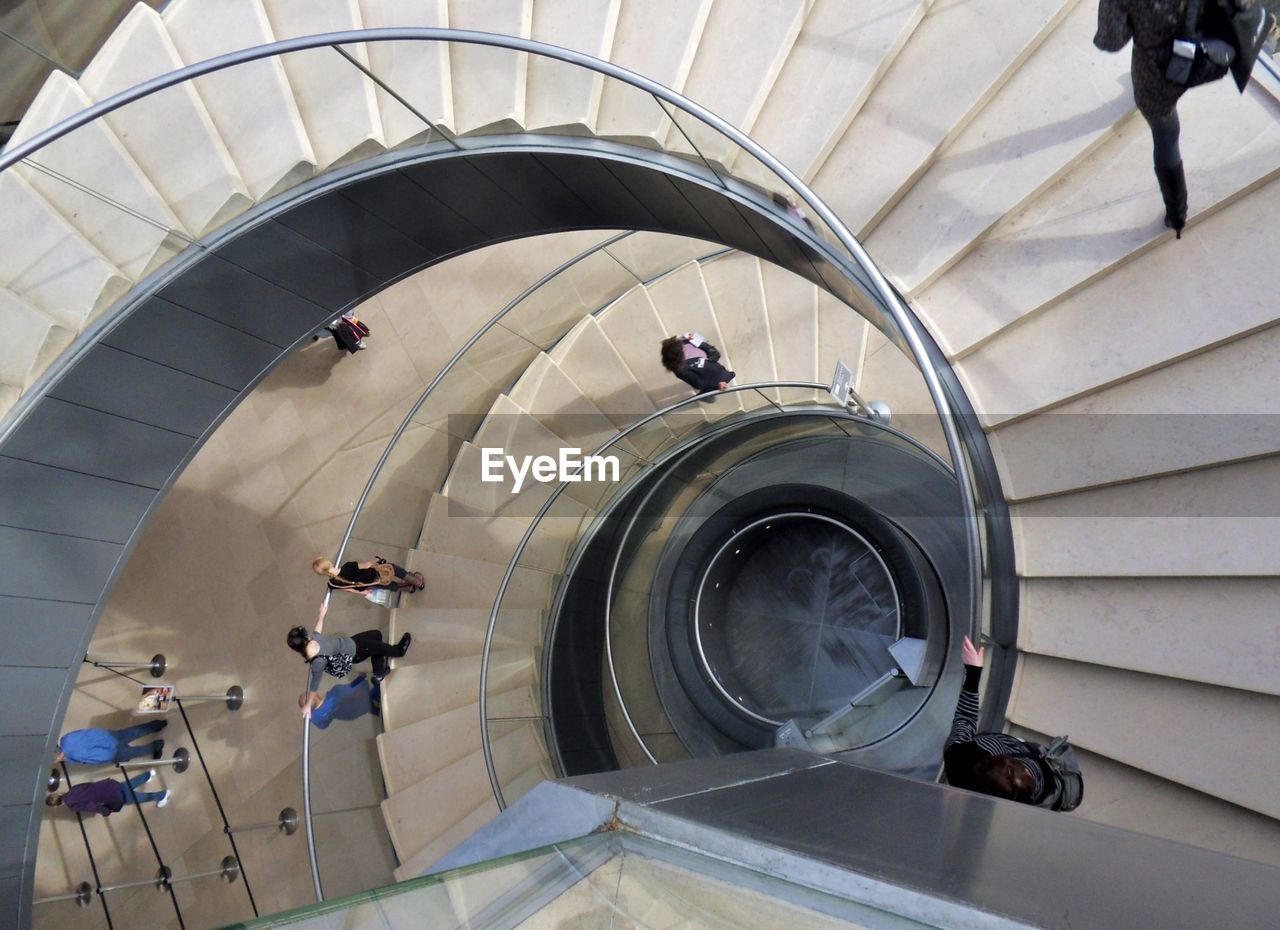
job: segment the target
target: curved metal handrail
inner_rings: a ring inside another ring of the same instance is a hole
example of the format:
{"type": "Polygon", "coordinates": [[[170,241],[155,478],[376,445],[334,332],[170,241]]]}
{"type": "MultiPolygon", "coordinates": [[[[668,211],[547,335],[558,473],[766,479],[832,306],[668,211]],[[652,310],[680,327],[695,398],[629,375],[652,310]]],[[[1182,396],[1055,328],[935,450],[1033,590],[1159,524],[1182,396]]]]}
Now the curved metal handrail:
{"type": "MultiPolygon", "coordinates": [[[[952,408],[916,323],[891,286],[850,231],[801,179],[751,138],[710,111],[669,88],[619,66],[582,53],[528,39],[470,30],[457,30],[428,27],[399,27],[367,30],[346,30],[289,39],[235,51],[152,78],[102,100],[0,154],[0,172],[7,169],[60,138],[130,103],[189,80],[238,65],[314,48],[391,41],[421,41],[452,42],[502,48],[549,58],[594,71],[640,89],[700,121],[761,162],[816,213],[863,272],[867,274],[877,297],[896,325],[920,370],[940,419],[961,490],[969,555],[972,624],[980,618],[982,593],[981,542],[971,476],[963,444],[954,423],[952,408]]],[[[319,892],[320,883],[312,844],[312,874],[319,892]]],[[[796,227],[795,235],[817,241],[817,235],[796,227]]],[[[704,157],[703,161],[723,185],[725,179],[704,157]]],[[[309,844],[312,831],[309,803],[307,813],[309,844]]],[[[852,277],[850,266],[843,266],[841,272],[852,277]]]]}
{"type": "MultiPolygon", "coordinates": [[[[616,586],[617,576],[621,555],[621,546],[615,553],[606,587],[604,614],[604,638],[606,663],[612,686],[625,722],[631,735],[651,763],[657,764],[657,760],[650,751],[647,744],[635,726],[627,707],[627,703],[621,691],[611,648],[612,593],[616,586]]],[[[823,416],[856,420],[889,434],[910,445],[945,472],[955,475],[952,467],[935,452],[913,437],[880,421],[871,413],[868,404],[852,390],[849,394],[863,414],[854,414],[847,410],[829,410],[821,412],[823,416]]],[[[827,386],[817,383],[795,382],[791,386],[811,387],[823,391],[827,386]]],[[[572,563],[564,574],[571,574],[574,569],[572,563]]],[[[640,504],[642,510],[647,502],[647,496],[640,504]]],[[[482,742],[488,734],[482,731],[482,742]]]]}
{"type": "MultiPolygon", "coordinates": [[[[505,809],[506,805],[493,761],[487,726],[488,667],[492,643],[503,598],[513,576],[519,560],[542,519],[568,486],[569,482],[561,481],[536,512],[512,555],[499,585],[488,623],[482,652],[479,703],[481,722],[481,736],[486,768],[499,809],[505,809]]],[[[592,451],[589,455],[598,455],[650,422],[691,404],[705,402],[707,394],[695,394],[675,402],[646,415],[623,429],[592,451]]],[[[826,386],[818,383],[799,381],[774,381],[732,385],[726,390],[710,396],[783,387],[792,387],[825,390],[826,386]]],[[[619,703],[628,726],[647,756],[652,762],[656,761],[639,738],[624,702],[619,703]]]]}

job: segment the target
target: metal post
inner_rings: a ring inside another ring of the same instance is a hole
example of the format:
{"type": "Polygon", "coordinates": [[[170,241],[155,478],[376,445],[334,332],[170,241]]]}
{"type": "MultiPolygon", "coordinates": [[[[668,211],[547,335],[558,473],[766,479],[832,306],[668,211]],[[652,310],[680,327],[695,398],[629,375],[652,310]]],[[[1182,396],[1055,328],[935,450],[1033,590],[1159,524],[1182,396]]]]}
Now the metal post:
{"type": "Polygon", "coordinates": [[[225,701],[229,711],[236,711],[244,704],[244,690],[238,685],[233,685],[227,689],[226,693],[222,695],[183,695],[181,699],[185,701],[225,701]]]}
{"type": "Polygon", "coordinates": [[[79,907],[88,907],[93,897],[93,888],[88,881],[77,884],[75,892],[68,894],[64,894],[35,899],[32,903],[36,905],[74,899],[79,907]]]}
{"type": "Polygon", "coordinates": [[[287,836],[292,836],[297,830],[299,823],[299,817],[297,811],[290,807],[282,809],[276,820],[240,826],[224,825],[224,833],[229,834],[245,832],[273,827],[287,836]]]}
{"type": "Polygon", "coordinates": [[[135,760],[128,761],[116,764],[121,768],[152,768],[158,766],[172,765],[174,772],[181,774],[189,768],[190,754],[186,748],[178,748],[171,759],[135,760]]]}
{"type": "Polygon", "coordinates": [[[52,768],[46,783],[46,792],[51,793],[56,792],[61,786],[63,779],[62,772],[57,768],[52,768]]]}
{"type": "Polygon", "coordinates": [[[157,872],[156,882],[170,886],[177,883],[218,875],[228,883],[234,883],[240,874],[240,866],[238,860],[233,856],[226,856],[221,860],[219,868],[211,870],[180,876],[174,876],[168,867],[161,867],[157,872]]]}
{"type": "Polygon", "coordinates": [[[167,669],[167,660],[163,654],[157,654],[147,661],[99,660],[86,656],[84,662],[103,668],[148,669],[153,678],[162,678],[167,669]]]}

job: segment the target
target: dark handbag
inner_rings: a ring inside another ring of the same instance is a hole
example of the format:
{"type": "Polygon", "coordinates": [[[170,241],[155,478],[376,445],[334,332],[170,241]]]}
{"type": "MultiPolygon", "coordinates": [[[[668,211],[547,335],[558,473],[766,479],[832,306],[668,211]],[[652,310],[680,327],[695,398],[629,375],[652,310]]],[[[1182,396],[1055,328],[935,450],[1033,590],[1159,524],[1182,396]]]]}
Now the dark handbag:
{"type": "Polygon", "coordinates": [[[1230,24],[1236,54],[1230,66],[1231,73],[1240,92],[1244,92],[1257,59],[1275,22],[1274,17],[1259,4],[1249,9],[1237,12],[1231,17],[1230,24]]]}
{"type": "Polygon", "coordinates": [[[1165,74],[1166,79],[1181,86],[1192,87],[1218,80],[1225,76],[1236,56],[1236,49],[1225,36],[1233,36],[1230,17],[1216,0],[1210,0],[1210,9],[1202,16],[1203,0],[1189,0],[1182,29],[1179,36],[1174,39],[1171,56],[1165,74]]]}

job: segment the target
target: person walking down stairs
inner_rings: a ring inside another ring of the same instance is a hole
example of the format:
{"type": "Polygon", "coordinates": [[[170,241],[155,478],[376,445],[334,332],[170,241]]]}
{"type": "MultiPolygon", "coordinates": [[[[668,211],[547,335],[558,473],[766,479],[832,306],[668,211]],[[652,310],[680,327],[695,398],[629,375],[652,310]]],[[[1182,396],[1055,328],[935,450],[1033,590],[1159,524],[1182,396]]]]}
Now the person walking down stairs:
{"type": "Polygon", "coordinates": [[[287,635],[287,645],[301,655],[310,666],[310,674],[307,691],[298,700],[304,717],[309,719],[319,696],[319,686],[323,673],[339,679],[345,678],[354,664],[370,660],[374,671],[373,678],[376,683],[382,681],[390,671],[388,658],[404,658],[413,639],[407,631],[395,645],[385,643],[379,630],[369,630],[351,635],[339,634],[327,636],[322,633],[327,606],[327,600],[322,606],[314,631],[309,632],[302,625],[291,628],[287,635]]]}
{"type": "Polygon", "coordinates": [[[736,376],[735,372],[726,370],[719,362],[720,354],[717,348],[705,340],[701,334],[692,332],[666,338],[661,344],[661,359],[663,366],[681,380],[688,384],[699,394],[727,390],[730,383],[736,376]]]}

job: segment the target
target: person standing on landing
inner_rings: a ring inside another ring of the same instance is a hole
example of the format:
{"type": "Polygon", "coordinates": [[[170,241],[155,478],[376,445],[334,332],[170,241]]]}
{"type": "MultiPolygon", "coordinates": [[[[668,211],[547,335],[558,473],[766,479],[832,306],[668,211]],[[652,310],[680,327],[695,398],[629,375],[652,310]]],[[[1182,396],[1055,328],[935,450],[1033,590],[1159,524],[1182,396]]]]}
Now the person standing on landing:
{"type": "Polygon", "coordinates": [[[51,807],[64,806],[77,813],[107,816],[122,810],[125,804],[135,800],[139,804],[155,802],[157,807],[165,807],[172,793],[168,790],[145,792],[135,790],[155,776],[155,770],[149,770],[130,779],[127,785],[113,779],[103,779],[76,785],[63,794],[46,796],[46,804],[51,807]]]}
{"type": "Polygon", "coordinates": [[[735,372],[726,370],[719,362],[720,352],[698,333],[685,333],[662,340],[661,346],[661,359],[663,366],[681,380],[688,384],[699,394],[715,391],[725,391],[736,376],[735,372]]]}
{"type": "MultiPolygon", "coordinates": [[[[1107,52],[1118,52],[1132,39],[1131,72],[1135,102],[1152,133],[1154,168],[1166,210],[1164,223],[1180,237],[1186,222],[1188,207],[1186,180],[1179,147],[1180,127],[1176,106],[1186,87],[1168,79],[1166,72],[1173,54],[1173,40],[1182,33],[1189,0],[1099,0],[1098,29],[1093,41],[1096,47],[1107,52]]],[[[1249,9],[1255,0],[1226,0],[1236,9],[1249,9]]],[[[1218,4],[1221,0],[1202,0],[1203,9],[1218,4]]]]}
{"type": "Polygon", "coordinates": [[[72,731],[63,735],[59,741],[59,751],[55,760],[81,764],[96,764],[119,763],[147,755],[158,760],[163,753],[164,739],[157,739],[145,746],[134,747],[128,744],[145,735],[162,730],[168,723],[164,720],[153,720],[143,724],[119,730],[108,730],[100,728],[89,728],[72,731]]]}

